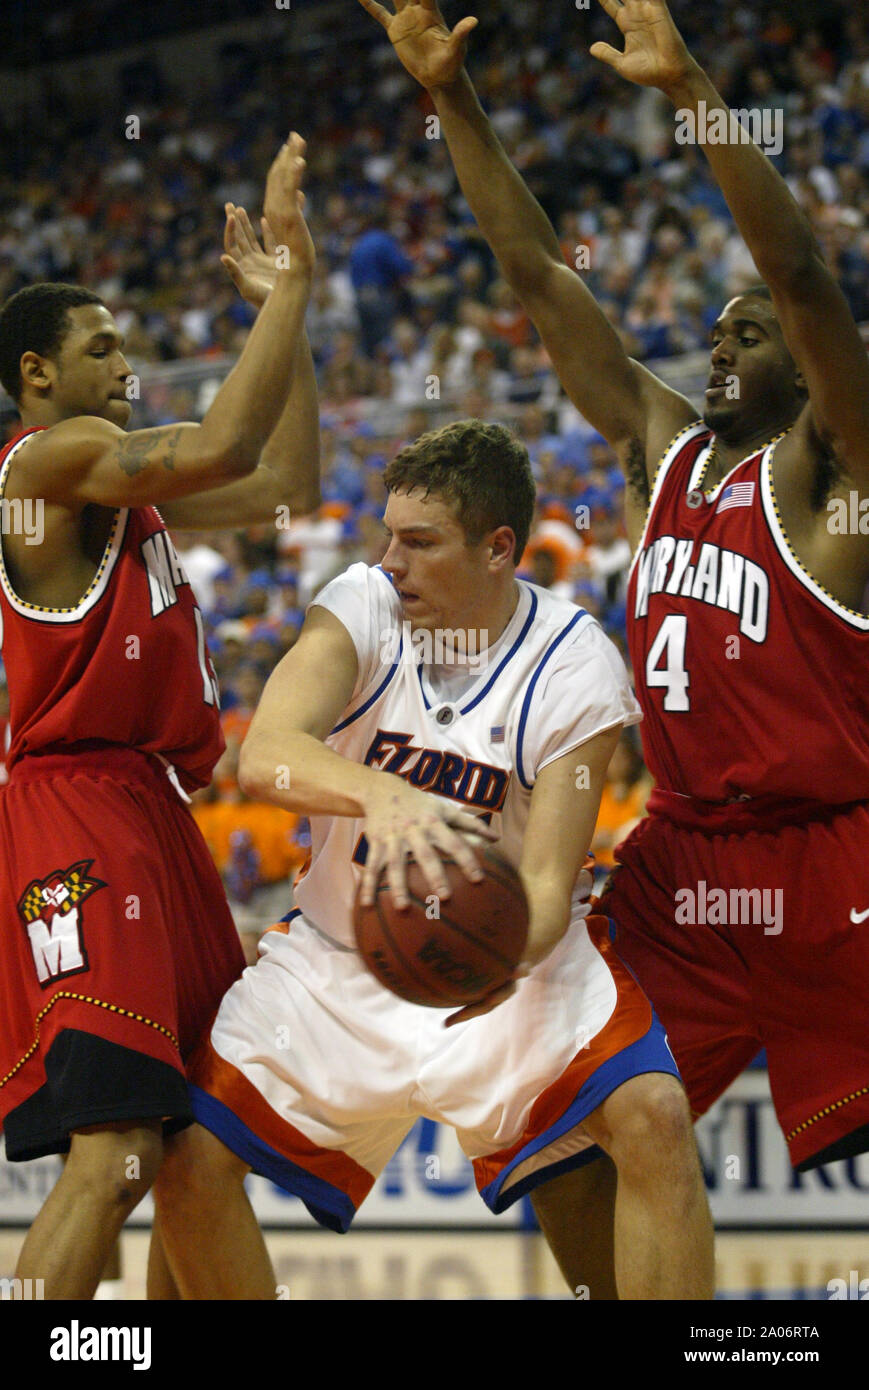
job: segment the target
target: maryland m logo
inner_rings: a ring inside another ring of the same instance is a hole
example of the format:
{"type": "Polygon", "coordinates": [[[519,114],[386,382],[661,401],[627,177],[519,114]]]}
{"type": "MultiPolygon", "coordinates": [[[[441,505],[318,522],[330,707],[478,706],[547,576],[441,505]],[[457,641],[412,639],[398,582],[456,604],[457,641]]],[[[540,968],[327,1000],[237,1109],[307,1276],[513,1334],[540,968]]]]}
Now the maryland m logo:
{"type": "Polygon", "coordinates": [[[88,961],[82,934],[81,903],[93,892],[108,885],[87,875],[94,860],[79,861],[65,871],[54,871],[41,881],[34,880],[25,890],[17,906],[26,926],[38,979],[43,988],[58,979],[88,970],[88,961]]]}

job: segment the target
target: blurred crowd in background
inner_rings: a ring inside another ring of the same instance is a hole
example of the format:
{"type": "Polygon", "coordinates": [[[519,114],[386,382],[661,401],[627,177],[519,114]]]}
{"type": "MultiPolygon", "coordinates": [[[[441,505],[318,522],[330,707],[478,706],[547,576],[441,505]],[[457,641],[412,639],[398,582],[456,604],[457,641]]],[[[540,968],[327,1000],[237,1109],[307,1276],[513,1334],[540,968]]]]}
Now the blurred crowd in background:
{"type": "MultiPolygon", "coordinates": [[[[567,404],[533,327],[506,285],[459,192],[446,144],[430,123],[431,103],[404,73],[380,29],[349,0],[346,26],[327,26],[302,57],[278,41],[226,43],[213,88],[187,89],[182,71],[149,55],[125,65],[115,101],[54,94],[34,76],[32,99],[0,133],[0,299],[41,278],[81,283],[101,293],[122,329],[133,366],[230,356],[240,349],[253,317],[220,267],[225,202],[244,205],[257,223],[266,171],[289,127],[308,139],[308,215],[319,257],[307,323],[321,395],[323,507],[288,527],[174,537],[203,611],[223,694],[227,752],[196,811],[235,902],[256,921],[271,914],[289,874],[306,856],[307,828],[279,811],[245,802],[234,777],[238,748],[269,672],[296,640],[306,605],[327,580],[357,559],[376,564],[384,551],[382,471],[397,449],[429,427],[432,394],[453,417],[509,420],[528,448],[538,485],[538,515],[520,573],[593,612],[624,652],[624,599],[630,552],[621,521],[622,478],[610,448],[567,404]],[[390,406],[388,431],[362,404],[390,406]]],[[[477,12],[468,67],[501,140],[557,228],[565,258],[585,280],[634,358],[656,361],[707,347],[710,327],[726,300],[759,278],[699,149],[674,143],[674,113],[657,93],[631,87],[587,55],[591,41],[613,37],[611,21],[597,8],[571,10],[530,0],[446,8],[449,21],[477,12]]],[[[771,8],[744,0],[698,0],[672,9],[689,45],[732,107],[780,111],[784,149],[774,160],[806,214],[858,321],[869,319],[869,25],[859,6],[836,0],[771,8]]],[[[595,847],[606,865],[617,830],[642,812],[648,782],[635,746],[627,739],[611,774],[595,847]]],[[[204,408],[191,391],[167,387],[134,415],[133,426],[193,417],[204,408]]],[[[110,12],[112,0],[92,0],[93,19],[110,12]]]]}

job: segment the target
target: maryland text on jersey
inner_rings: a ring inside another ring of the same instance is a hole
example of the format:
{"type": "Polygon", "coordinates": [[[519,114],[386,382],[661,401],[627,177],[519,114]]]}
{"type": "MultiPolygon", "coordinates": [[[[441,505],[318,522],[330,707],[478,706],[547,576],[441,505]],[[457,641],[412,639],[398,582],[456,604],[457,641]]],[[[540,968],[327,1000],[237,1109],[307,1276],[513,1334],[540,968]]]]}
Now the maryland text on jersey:
{"type": "Polygon", "coordinates": [[[709,542],[699,544],[693,539],[678,539],[670,535],[662,535],[643,551],[637,561],[634,618],[647,617],[650,594],[663,593],[689,598],[739,615],[739,631],[754,642],[762,643],[767,637],[769,610],[769,580],[765,569],[742,555],[709,542]]]}

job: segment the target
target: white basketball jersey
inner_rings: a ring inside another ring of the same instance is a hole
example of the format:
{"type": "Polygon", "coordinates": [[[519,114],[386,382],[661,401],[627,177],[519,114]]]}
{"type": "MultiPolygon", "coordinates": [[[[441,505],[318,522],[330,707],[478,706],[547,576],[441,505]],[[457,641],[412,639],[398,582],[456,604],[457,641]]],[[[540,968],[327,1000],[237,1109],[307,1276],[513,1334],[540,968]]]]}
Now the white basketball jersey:
{"type": "MultiPolygon", "coordinates": [[[[620,656],[593,616],[525,581],[517,581],[520,601],[503,635],[483,653],[470,652],[463,666],[424,664],[421,648],[402,619],[400,599],[383,569],[356,564],[318,593],[316,601],[343,622],[356,647],[359,665],[354,695],[325,743],[345,758],[400,775],[412,785],[457,803],[484,818],[499,834],[499,851],[518,868],[534,782],[543,767],[609,727],[638,723],[642,716],[620,656]]],[[[295,899],[308,921],[334,940],[353,947],[352,908],[367,847],[361,818],[313,816],[311,865],[296,886],[295,899]]]]}

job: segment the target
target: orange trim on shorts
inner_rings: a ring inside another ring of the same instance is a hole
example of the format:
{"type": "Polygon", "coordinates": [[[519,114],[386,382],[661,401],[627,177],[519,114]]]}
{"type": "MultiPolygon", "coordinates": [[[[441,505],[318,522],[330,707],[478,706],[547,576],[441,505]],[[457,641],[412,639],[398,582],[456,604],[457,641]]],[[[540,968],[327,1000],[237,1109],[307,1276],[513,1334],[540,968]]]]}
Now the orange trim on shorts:
{"type": "Polygon", "coordinates": [[[292,1162],[346,1194],[355,1207],[359,1207],[374,1185],[375,1177],[344,1152],[322,1148],[276,1113],[242,1071],[217,1054],[207,1034],[189,1063],[188,1076],[189,1081],[228,1107],[255,1136],[292,1162]]]}
{"type": "Polygon", "coordinates": [[[525,1130],[520,1138],[508,1148],[473,1161],[477,1186],[480,1191],[489,1185],[523,1148],[556,1122],[567,1109],[590,1076],[608,1060],[646,1035],[652,1022],[652,1009],[649,1001],[633,977],[618,957],[609,935],[609,919],[600,915],[587,917],[585,924],[591,941],[608,966],[617,990],[616,1006],[604,1027],[572,1060],[559,1078],[543,1091],[533,1104],[525,1130]]]}

